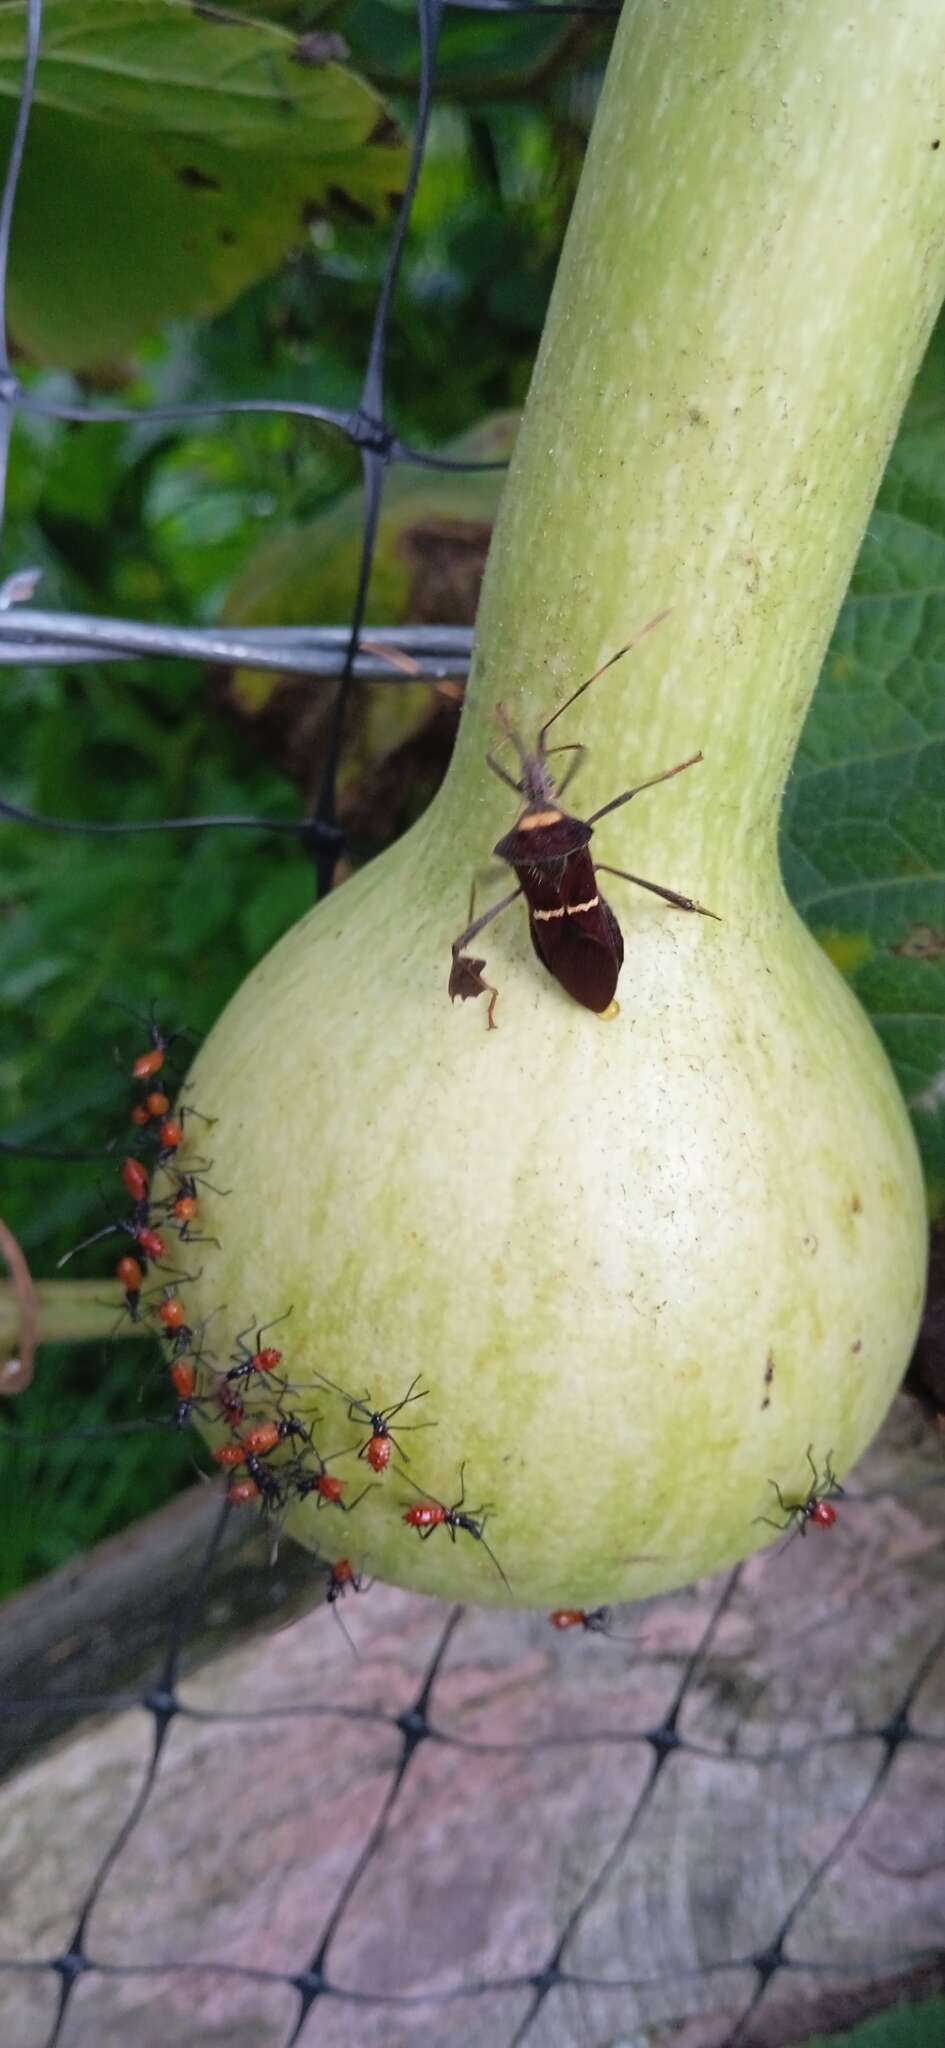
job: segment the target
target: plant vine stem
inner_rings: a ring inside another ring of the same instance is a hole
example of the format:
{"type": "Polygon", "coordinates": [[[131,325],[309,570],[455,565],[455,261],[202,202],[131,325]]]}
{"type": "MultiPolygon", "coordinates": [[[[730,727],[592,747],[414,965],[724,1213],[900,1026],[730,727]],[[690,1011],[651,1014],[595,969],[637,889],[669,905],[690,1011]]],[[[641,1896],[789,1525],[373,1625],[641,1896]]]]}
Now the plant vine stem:
{"type": "MultiPolygon", "coordinates": [[[[142,1322],[134,1323],[122,1313],[122,1299],[107,1280],[61,1282],[45,1281],[35,1282],[35,1301],[37,1321],[36,1343],[105,1341],[112,1337],[153,1336],[153,1328],[142,1322]]],[[[0,1350],[17,1342],[20,1325],[20,1306],[14,1287],[3,1282],[0,1286],[0,1350]]]]}

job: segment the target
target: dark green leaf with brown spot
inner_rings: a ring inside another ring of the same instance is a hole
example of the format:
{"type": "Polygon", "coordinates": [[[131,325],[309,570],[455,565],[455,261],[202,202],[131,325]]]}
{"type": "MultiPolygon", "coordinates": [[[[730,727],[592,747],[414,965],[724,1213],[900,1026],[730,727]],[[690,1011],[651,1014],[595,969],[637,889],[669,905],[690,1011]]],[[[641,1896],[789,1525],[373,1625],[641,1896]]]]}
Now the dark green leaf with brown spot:
{"type": "MultiPolygon", "coordinates": [[[[37,89],[14,225],[9,300],[11,328],[20,347],[37,360],[75,368],[113,357],[169,319],[214,313],[275,266],[306,236],[306,222],[333,209],[363,220],[385,219],[403,186],[407,158],[403,143],[376,91],[334,59],[341,39],[321,37],[317,61],[301,61],[298,39],[278,26],[182,0],[47,0],[37,89]]],[[[0,0],[0,150],[9,146],[20,87],[26,9],[22,0],[0,0]]]]}

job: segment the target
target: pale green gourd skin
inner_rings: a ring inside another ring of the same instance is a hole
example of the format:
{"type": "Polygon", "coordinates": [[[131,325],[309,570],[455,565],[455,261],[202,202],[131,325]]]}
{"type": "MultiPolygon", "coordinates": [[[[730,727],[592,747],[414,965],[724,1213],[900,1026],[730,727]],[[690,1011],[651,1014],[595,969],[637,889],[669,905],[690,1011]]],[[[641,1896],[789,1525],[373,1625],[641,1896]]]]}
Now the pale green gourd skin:
{"type": "MultiPolygon", "coordinates": [[[[220,1237],[187,1301],[204,1315],[224,1302],[226,1330],[294,1308],[277,1341],[296,1387],[319,1371],[385,1405],[419,1372],[430,1395],[402,1418],[438,1426],[402,1440],[415,1480],[449,1505],[465,1458],[468,1506],[494,1503],[487,1530],[518,1604],[589,1605],[658,1593],[744,1556],[774,1535],[752,1519],[771,1510],[773,1478],[792,1499],[807,1494],[806,1448],[846,1473],[879,1424],[909,1357],[924,1289],[926,1214],[915,1146],[897,1086],[865,1017],[785,900],[774,852],[780,791],[896,423],[945,284],[945,153],[930,149],[944,116],[945,16],[933,1],[711,0],[679,9],[641,0],[625,9],[482,597],[476,674],[448,784],[408,838],[306,918],[251,975],[196,1059],[193,1101],[219,1120],[203,1145],[228,1199],[205,1198],[206,1227],[220,1237]],[[620,881],[604,879],[627,941],[617,1017],[605,1023],[568,1000],[534,958],[520,905],[475,943],[501,993],[494,1033],[481,1000],[449,1006],[449,944],[465,920],[470,875],[514,817],[514,800],[484,767],[495,701],[503,699],[528,738],[561,695],[665,604],[673,615],[563,719],[559,735],[591,746],[572,798],[582,812],[702,747],[705,763],[601,823],[595,853],[708,903],[722,923],[681,915],[620,881]]],[[[424,1544],[399,1519],[414,1497],[391,1469],[350,1517],[305,1503],[287,1521],[296,1538],[420,1591],[502,1603],[510,1597],[479,1544],[439,1530],[424,1544]]],[[[362,1440],[337,1397],[319,1392],[323,1451],[362,1440]]],[[[372,1474],[352,1455],[333,1467],[355,1492],[372,1474]]]]}

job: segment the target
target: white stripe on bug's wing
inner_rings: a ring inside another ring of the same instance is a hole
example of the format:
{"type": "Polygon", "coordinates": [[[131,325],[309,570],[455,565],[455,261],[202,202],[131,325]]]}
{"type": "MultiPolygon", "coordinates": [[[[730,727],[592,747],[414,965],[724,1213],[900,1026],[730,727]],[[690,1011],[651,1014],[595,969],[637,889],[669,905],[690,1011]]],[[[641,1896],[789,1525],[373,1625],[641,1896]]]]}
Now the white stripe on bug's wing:
{"type": "Polygon", "coordinates": [[[600,900],[599,894],[582,904],[566,905],[548,909],[535,909],[530,913],[535,921],[545,921],[588,913],[599,906],[600,900]]]}

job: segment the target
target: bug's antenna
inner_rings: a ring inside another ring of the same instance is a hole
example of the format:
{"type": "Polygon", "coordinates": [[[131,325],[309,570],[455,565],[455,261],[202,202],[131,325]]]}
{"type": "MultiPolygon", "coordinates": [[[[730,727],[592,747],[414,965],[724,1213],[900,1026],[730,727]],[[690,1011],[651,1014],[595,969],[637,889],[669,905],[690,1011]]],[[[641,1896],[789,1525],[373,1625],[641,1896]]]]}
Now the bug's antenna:
{"type": "Polygon", "coordinates": [[[509,1580],[491,1547],[486,1541],[483,1533],[485,1522],[485,1517],[480,1523],[478,1540],[489,1557],[511,1596],[512,1588],[509,1580]]]}
{"type": "Polygon", "coordinates": [[[565,700],[556,709],[538,730],[538,753],[544,752],[544,737],[550,727],[599,677],[640,643],[644,637],[652,631],[670,615],[672,608],[668,607],[653,617],[633,638],[610,657],[565,700]]]}
{"type": "Polygon", "coordinates": [[[496,722],[500,730],[503,742],[508,741],[513,745],[522,767],[524,767],[527,759],[527,750],[518,732],[512,722],[503,703],[496,703],[494,714],[496,722]]]}

